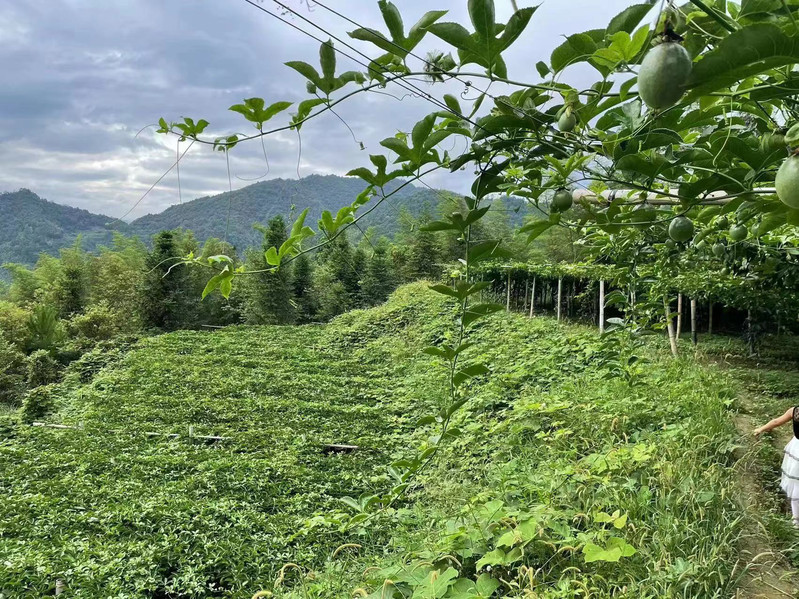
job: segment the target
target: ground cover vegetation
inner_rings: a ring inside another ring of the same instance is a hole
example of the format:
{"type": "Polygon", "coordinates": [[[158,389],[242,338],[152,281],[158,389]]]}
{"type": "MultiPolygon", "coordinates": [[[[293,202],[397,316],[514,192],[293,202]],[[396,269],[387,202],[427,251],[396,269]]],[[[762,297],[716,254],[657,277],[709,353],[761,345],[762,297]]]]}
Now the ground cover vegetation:
{"type": "Polygon", "coordinates": [[[350,521],[391,479],[387,464],[414,457],[416,445],[429,445],[433,427],[416,425],[424,414],[447,403],[445,363],[432,368],[420,350],[457,326],[457,308],[421,283],[401,288],[383,307],[341,315],[330,324],[299,327],[236,327],[217,332],[178,332],[144,340],[127,353],[92,352],[71,365],[63,382],[48,387],[49,407],[39,417],[82,428],[65,430],[5,424],[0,448],[4,497],[0,551],[4,565],[1,588],[7,597],[33,597],[52,592],[56,579],[67,581],[66,597],[249,597],[260,590],[297,597],[348,596],[357,586],[381,596],[478,596],[538,594],[543,597],[616,596],[726,596],[736,586],[736,538],[741,530],[737,504],[725,490],[729,484],[733,429],[725,415],[733,398],[729,380],[690,361],[672,362],[656,350],[627,348],[649,362],[646,375],[634,385],[608,374],[607,361],[618,358],[618,344],[582,326],[499,313],[476,328],[474,338],[492,372],[469,383],[472,400],[452,425],[462,430],[397,503],[355,526],[350,521]],[[362,449],[351,454],[324,454],[325,443],[353,443],[362,449]],[[147,431],[181,435],[175,438],[145,436],[147,431]],[[230,437],[212,444],[200,435],[230,437]],[[367,565],[384,568],[362,576],[367,565]]]}

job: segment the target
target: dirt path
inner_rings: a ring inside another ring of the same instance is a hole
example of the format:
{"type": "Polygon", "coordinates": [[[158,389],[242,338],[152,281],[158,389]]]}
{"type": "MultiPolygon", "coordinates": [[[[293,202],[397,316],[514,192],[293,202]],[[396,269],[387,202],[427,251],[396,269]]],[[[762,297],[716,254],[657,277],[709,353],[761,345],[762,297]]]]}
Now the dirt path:
{"type": "MultiPolygon", "coordinates": [[[[737,596],[740,599],[763,599],[786,598],[796,599],[799,595],[799,579],[796,572],[781,553],[768,533],[761,518],[764,503],[768,503],[762,479],[762,467],[758,462],[756,449],[753,443],[751,431],[761,423],[751,414],[743,413],[736,418],[735,424],[743,438],[744,449],[741,450],[735,467],[737,472],[737,491],[744,507],[746,518],[746,527],[741,541],[742,567],[746,570],[742,584],[737,596]]],[[[751,398],[742,397],[741,406],[746,413],[751,409],[751,398]]],[[[786,431],[780,431],[772,440],[765,441],[784,445],[782,437],[786,431]]]]}

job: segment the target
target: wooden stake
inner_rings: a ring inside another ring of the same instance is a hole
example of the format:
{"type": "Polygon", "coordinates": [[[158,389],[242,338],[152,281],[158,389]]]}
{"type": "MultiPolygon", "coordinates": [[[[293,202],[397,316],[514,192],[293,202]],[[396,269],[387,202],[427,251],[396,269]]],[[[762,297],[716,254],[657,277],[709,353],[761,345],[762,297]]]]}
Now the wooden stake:
{"type": "Polygon", "coordinates": [[[665,294],[663,298],[664,311],[667,323],[667,330],[672,353],[675,358],[678,357],[678,350],[675,335],[674,325],[669,303],[665,294]]]}
{"type": "Polygon", "coordinates": [[[526,313],[527,307],[528,298],[529,290],[529,278],[526,278],[525,283],[525,287],[524,304],[523,308],[526,313]]]}
{"type": "Polygon", "coordinates": [[[691,324],[692,342],[694,347],[696,348],[698,344],[697,317],[697,301],[694,297],[690,300],[691,316],[691,324]]]}
{"type": "Polygon", "coordinates": [[[65,589],[65,585],[63,581],[59,579],[56,580],[55,589],[55,595],[57,596],[61,595],[64,591],[65,589]]]}
{"type": "Polygon", "coordinates": [[[605,281],[600,279],[599,288],[599,326],[600,334],[604,334],[605,330],[605,281]]]}
{"type": "Polygon", "coordinates": [[[534,277],[532,287],[532,291],[530,301],[530,306],[529,317],[531,318],[534,316],[535,300],[536,282],[538,278],[534,277]]]}
{"type": "Polygon", "coordinates": [[[678,293],[677,317],[677,321],[676,338],[679,340],[681,337],[682,330],[683,308],[683,297],[682,293],[678,293]]]}
{"type": "Polygon", "coordinates": [[[557,315],[557,322],[561,322],[561,314],[562,292],[562,285],[563,281],[562,277],[558,280],[557,303],[557,309],[556,307],[557,315]]]}

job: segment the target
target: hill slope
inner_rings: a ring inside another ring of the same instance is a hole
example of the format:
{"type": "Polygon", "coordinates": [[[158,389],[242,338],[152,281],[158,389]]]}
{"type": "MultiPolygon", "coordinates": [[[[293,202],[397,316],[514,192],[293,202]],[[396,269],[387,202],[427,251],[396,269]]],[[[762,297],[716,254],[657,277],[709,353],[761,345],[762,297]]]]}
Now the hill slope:
{"type": "Polygon", "coordinates": [[[425,345],[451,338],[455,323],[453,309],[421,283],[400,288],[384,307],[347,314],[322,327],[239,327],[211,333],[183,332],[151,338],[92,377],[93,366],[113,355],[100,350],[73,365],[69,379],[53,391],[59,410],[50,421],[83,425],[75,431],[6,424],[0,427],[0,591],[22,599],[51,595],[55,578],[81,598],[226,597],[244,599],[265,588],[282,597],[351,597],[354,586],[368,586],[380,596],[384,578],[392,578],[398,590],[383,597],[445,597],[489,597],[494,593],[464,594],[485,564],[496,564],[501,577],[481,585],[516,597],[505,581],[525,580],[521,567],[534,568],[541,589],[590,589],[597,599],[615,598],[623,585],[633,597],[734,597],[742,510],[730,490],[732,427],[725,412],[731,393],[726,380],[686,360],[677,362],[642,347],[636,352],[648,360],[632,387],[602,363],[628,365],[593,329],[507,314],[494,315],[475,328],[466,360],[478,358],[491,366],[491,377],[470,382],[469,401],[455,423],[460,431],[415,484],[409,497],[358,527],[343,532],[344,512],[353,513],[339,498],[383,491],[396,483],[386,474],[388,465],[424,443],[435,427],[416,427],[418,416],[437,410],[445,399],[445,368],[419,352],[425,345]],[[362,449],[350,455],[324,455],[325,443],[355,443],[362,449]],[[230,439],[213,445],[188,435],[190,425],[195,434],[222,434],[230,439]],[[272,588],[283,564],[300,564],[286,571],[281,588],[272,588]],[[441,578],[434,596],[418,586],[441,578]],[[405,555],[423,560],[411,568],[401,567],[405,555]],[[177,434],[177,438],[146,436],[147,431],[177,434]]]}
{"type": "Polygon", "coordinates": [[[114,219],[106,216],[94,214],[85,210],[59,204],[42,199],[30,190],[22,189],[16,192],[0,193],[0,263],[15,262],[26,264],[33,264],[41,252],[57,254],[59,249],[71,245],[80,233],[86,237],[84,245],[92,247],[111,239],[111,233],[106,226],[114,219]]]}
{"type": "MultiPolygon", "coordinates": [[[[360,179],[335,176],[310,175],[299,180],[275,179],[259,182],[231,192],[202,198],[171,207],[160,213],[142,217],[130,223],[130,230],[146,239],[164,229],[186,228],[193,230],[199,240],[215,237],[226,238],[240,249],[260,245],[262,235],[252,228],[255,222],[265,224],[272,216],[283,215],[288,222],[292,216],[309,207],[308,223],[315,224],[324,209],[334,213],[342,207],[351,204],[366,186],[360,179]],[[231,216],[228,223],[228,209],[231,216]]],[[[398,229],[397,216],[403,207],[418,216],[425,207],[434,213],[443,195],[447,193],[407,186],[376,209],[360,223],[362,230],[374,225],[382,234],[391,235],[398,229]]]]}

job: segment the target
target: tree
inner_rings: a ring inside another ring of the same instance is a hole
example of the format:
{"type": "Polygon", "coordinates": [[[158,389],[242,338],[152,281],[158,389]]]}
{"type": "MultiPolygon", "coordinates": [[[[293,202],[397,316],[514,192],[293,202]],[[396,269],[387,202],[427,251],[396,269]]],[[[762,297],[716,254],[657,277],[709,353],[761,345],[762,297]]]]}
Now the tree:
{"type": "Polygon", "coordinates": [[[307,254],[302,254],[293,262],[293,269],[292,290],[297,308],[297,318],[299,323],[305,323],[313,321],[317,311],[317,303],[313,287],[313,270],[311,262],[307,254]]]}
{"type": "Polygon", "coordinates": [[[140,301],[139,307],[142,322],[145,327],[168,331],[180,329],[188,320],[189,290],[187,285],[188,279],[185,265],[181,265],[174,232],[170,231],[162,231],[153,238],[153,248],[147,258],[139,295],[140,301]]]}
{"type": "Polygon", "coordinates": [[[247,322],[253,324],[292,324],[296,319],[296,312],[292,302],[291,275],[290,268],[282,268],[276,271],[270,269],[264,255],[270,247],[280,247],[287,239],[286,225],[282,216],[276,216],[269,221],[267,227],[257,226],[263,235],[263,252],[251,251],[247,253],[247,261],[253,270],[260,271],[250,277],[245,285],[244,300],[244,313],[247,322]]]}
{"type": "Polygon", "coordinates": [[[394,287],[394,279],[388,254],[388,243],[384,241],[376,246],[372,255],[368,262],[362,284],[362,294],[364,303],[368,306],[373,306],[384,302],[394,287]]]}

